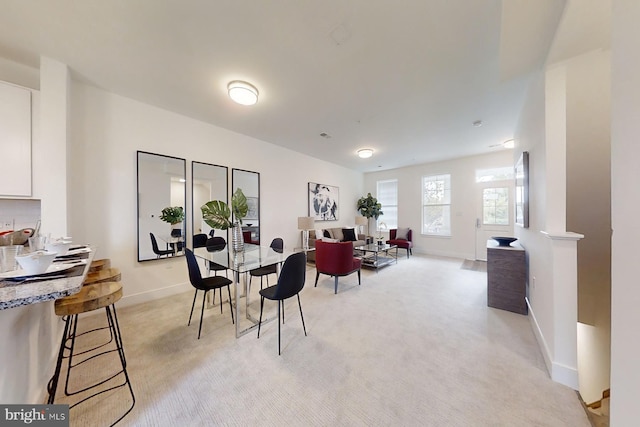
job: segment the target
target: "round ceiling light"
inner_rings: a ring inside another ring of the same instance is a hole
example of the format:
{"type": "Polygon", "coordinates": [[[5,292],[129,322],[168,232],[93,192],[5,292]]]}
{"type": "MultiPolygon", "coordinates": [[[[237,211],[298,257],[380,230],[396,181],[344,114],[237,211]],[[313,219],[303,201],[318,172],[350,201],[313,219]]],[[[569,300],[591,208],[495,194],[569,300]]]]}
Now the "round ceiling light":
{"type": "Polygon", "coordinates": [[[368,148],[366,149],[361,149],[357,151],[358,156],[361,158],[370,158],[373,154],[373,149],[368,149],[368,148]]]}
{"type": "Polygon", "coordinates": [[[258,97],[258,90],[252,85],[246,82],[242,81],[232,81],[227,85],[229,95],[232,100],[239,104],[244,105],[253,105],[257,103],[258,97]]]}

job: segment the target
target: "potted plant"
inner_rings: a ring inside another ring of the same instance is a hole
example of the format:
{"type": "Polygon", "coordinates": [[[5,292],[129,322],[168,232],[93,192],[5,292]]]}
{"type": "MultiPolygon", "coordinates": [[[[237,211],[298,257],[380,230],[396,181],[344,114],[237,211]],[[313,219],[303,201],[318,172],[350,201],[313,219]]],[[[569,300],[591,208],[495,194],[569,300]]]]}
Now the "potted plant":
{"type": "Polygon", "coordinates": [[[172,207],[166,207],[162,210],[160,218],[163,221],[170,223],[172,226],[181,223],[184,219],[184,211],[183,207],[177,206],[172,207]]]}
{"type": "Polygon", "coordinates": [[[231,209],[224,201],[218,200],[212,200],[201,206],[201,210],[203,219],[209,226],[215,229],[225,230],[229,228],[233,228],[232,239],[234,250],[243,250],[242,228],[241,230],[242,219],[247,215],[248,209],[247,198],[239,187],[232,196],[231,203],[231,209]],[[231,216],[233,212],[233,223],[231,216]]]}
{"type": "MultiPolygon", "coordinates": [[[[376,198],[371,195],[369,192],[366,197],[362,197],[358,200],[357,204],[357,208],[360,214],[365,217],[369,220],[373,217],[376,221],[383,213],[381,209],[381,205],[376,198]]],[[[369,232],[369,224],[367,224],[367,232],[369,232]]]]}

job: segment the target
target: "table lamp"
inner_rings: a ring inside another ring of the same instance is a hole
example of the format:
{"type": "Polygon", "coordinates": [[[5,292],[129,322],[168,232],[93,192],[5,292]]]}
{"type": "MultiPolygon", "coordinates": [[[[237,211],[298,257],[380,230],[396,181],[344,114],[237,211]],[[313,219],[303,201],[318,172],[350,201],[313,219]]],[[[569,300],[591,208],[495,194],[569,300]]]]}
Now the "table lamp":
{"type": "Polygon", "coordinates": [[[360,233],[362,233],[362,227],[368,223],[368,219],[366,217],[362,216],[356,216],[355,219],[355,223],[358,227],[359,234],[360,233]]]}
{"type": "Polygon", "coordinates": [[[313,229],[315,225],[315,217],[298,217],[298,229],[302,231],[302,246],[304,250],[309,250],[309,235],[308,230],[313,229]]]}

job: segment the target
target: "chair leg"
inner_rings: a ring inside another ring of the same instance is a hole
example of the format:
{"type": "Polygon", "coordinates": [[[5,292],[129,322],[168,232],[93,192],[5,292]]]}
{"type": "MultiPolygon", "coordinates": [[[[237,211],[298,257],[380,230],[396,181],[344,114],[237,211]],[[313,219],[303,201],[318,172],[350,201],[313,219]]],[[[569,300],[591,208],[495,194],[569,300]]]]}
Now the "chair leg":
{"type": "Polygon", "coordinates": [[[190,315],[188,323],[188,327],[189,326],[191,321],[194,308],[197,295],[197,289],[196,289],[194,294],[194,298],[193,301],[190,315]]]}
{"type": "Polygon", "coordinates": [[[334,289],[334,294],[337,294],[338,281],[338,277],[337,275],[333,277],[335,277],[335,286],[334,284],[335,291],[334,289]]]}
{"type": "Polygon", "coordinates": [[[301,317],[303,328],[305,335],[306,336],[307,336],[305,324],[303,315],[300,301],[299,292],[297,295],[301,317]]]}
{"type": "MultiPolygon", "coordinates": [[[[231,300],[231,296],[229,284],[228,286],[227,284],[229,302],[231,315],[232,319],[232,324],[236,323],[234,321],[234,319],[233,308],[231,300]]],[[[220,287],[220,296],[221,306],[222,304],[222,291],[220,287]]]]}
{"type": "Polygon", "coordinates": [[[318,287],[317,286],[319,275],[321,273],[317,272],[316,275],[315,283],[314,287],[318,287]]]}
{"type": "Polygon", "coordinates": [[[278,354],[281,355],[281,328],[280,319],[280,304],[278,304],[277,312],[278,318],[278,354]]]}
{"type": "Polygon", "coordinates": [[[261,296],[260,312],[258,329],[258,333],[257,337],[259,340],[261,324],[263,309],[264,301],[264,297],[261,296]]]}
{"type": "MultiPolygon", "coordinates": [[[[223,289],[219,288],[220,298],[220,306],[221,314],[223,313],[223,309],[222,296],[222,290],[223,289]]],[[[215,295],[215,288],[214,290],[214,297],[215,295]]],[[[215,297],[214,298],[215,300],[215,297]]]]}
{"type": "Polygon", "coordinates": [[[408,248],[406,249],[407,253],[407,259],[409,259],[410,249],[411,248],[408,248]]]}
{"type": "Polygon", "coordinates": [[[203,318],[204,308],[206,301],[206,296],[208,291],[205,290],[204,293],[202,306],[201,311],[201,315],[199,328],[198,339],[200,339],[202,324],[203,318]]]}
{"type": "Polygon", "coordinates": [[[361,284],[361,270],[359,270],[357,271],[358,279],[358,283],[360,287],[361,284]]]}
{"type": "Polygon", "coordinates": [[[282,306],[282,321],[283,325],[285,323],[285,319],[284,304],[284,300],[281,300],[280,302],[282,306]]]}
{"type": "Polygon", "coordinates": [[[49,394],[47,404],[53,404],[54,402],[56,392],[61,369],[66,341],[68,335],[70,331],[71,321],[71,316],[67,316],[65,320],[65,325],[60,347],[57,360],[56,365],[55,371],[48,385],[48,390],[49,394]]]}

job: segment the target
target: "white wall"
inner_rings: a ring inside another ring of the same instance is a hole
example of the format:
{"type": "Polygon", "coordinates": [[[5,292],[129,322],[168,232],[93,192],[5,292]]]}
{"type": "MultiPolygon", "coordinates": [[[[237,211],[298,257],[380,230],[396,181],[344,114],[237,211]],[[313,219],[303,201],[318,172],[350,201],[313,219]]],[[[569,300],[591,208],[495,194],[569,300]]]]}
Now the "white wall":
{"type": "MultiPolygon", "coordinates": [[[[226,166],[236,168],[259,172],[261,180],[261,240],[268,242],[275,237],[283,237],[286,247],[293,248],[300,245],[300,234],[297,228],[297,216],[307,216],[307,184],[311,181],[340,186],[341,215],[336,225],[354,224],[356,200],[362,195],[362,174],[208,124],[157,108],[74,81],[72,87],[71,110],[72,136],[70,171],[75,178],[70,184],[69,209],[71,220],[70,233],[76,241],[88,242],[98,247],[97,257],[108,257],[122,272],[125,295],[121,304],[138,302],[189,289],[186,264],[183,258],[137,263],[136,251],[136,149],[187,159],[187,188],[191,188],[191,160],[226,166]]],[[[186,219],[191,221],[191,197],[188,190],[186,219]]]]}
{"type": "Polygon", "coordinates": [[[640,222],[637,215],[640,210],[640,169],[637,162],[640,157],[640,145],[637,140],[640,132],[640,52],[637,45],[640,38],[640,3],[636,0],[614,0],[612,24],[612,224],[613,231],[612,246],[612,317],[611,354],[611,392],[610,425],[614,427],[636,425],[638,418],[637,410],[640,393],[640,366],[637,361],[640,351],[640,341],[637,336],[640,323],[640,287],[638,283],[638,243],[640,239],[640,222]]]}
{"type": "MultiPolygon", "coordinates": [[[[403,227],[410,227],[413,231],[414,252],[470,259],[475,259],[475,224],[479,203],[475,175],[476,169],[484,169],[500,167],[514,167],[513,150],[502,150],[494,153],[402,168],[365,174],[363,195],[370,191],[375,197],[377,180],[398,179],[398,226],[403,227]],[[421,182],[422,176],[451,173],[452,197],[451,205],[452,237],[445,237],[421,235],[421,220],[422,205],[421,182]]],[[[380,219],[385,220],[383,215],[380,219]]]]}

